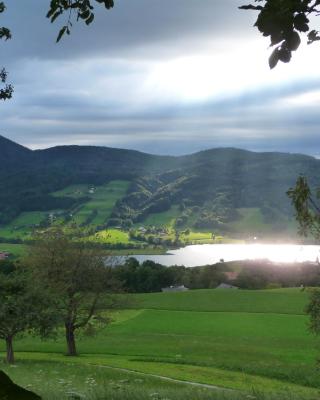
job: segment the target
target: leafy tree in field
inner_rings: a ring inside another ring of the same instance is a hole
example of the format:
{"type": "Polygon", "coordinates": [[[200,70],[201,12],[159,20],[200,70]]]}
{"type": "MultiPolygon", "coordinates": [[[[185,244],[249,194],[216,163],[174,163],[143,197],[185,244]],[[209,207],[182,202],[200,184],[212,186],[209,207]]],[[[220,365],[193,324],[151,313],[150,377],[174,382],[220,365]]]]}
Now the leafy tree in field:
{"type": "Polygon", "coordinates": [[[270,45],[275,47],[269,59],[270,68],[274,68],[280,60],[285,63],[290,61],[292,56],[292,52],[299,48],[301,41],[301,35],[306,34],[308,43],[309,44],[320,40],[319,32],[310,28],[310,17],[313,15],[318,15],[320,11],[320,0],[255,0],[255,2],[247,5],[241,6],[240,9],[260,11],[257,20],[254,26],[266,37],[270,37],[270,45]]]}
{"type": "Polygon", "coordinates": [[[6,361],[10,364],[14,364],[14,356],[13,341],[17,334],[21,334],[27,331],[38,330],[44,335],[50,331],[53,325],[55,315],[50,312],[49,304],[45,295],[36,290],[34,286],[31,282],[29,274],[21,266],[17,266],[12,263],[2,262],[0,264],[0,338],[6,342],[6,361]]]}
{"type": "Polygon", "coordinates": [[[34,243],[31,247],[28,262],[36,280],[41,282],[42,289],[48,292],[56,304],[56,311],[59,324],[64,326],[67,346],[67,355],[73,356],[77,355],[76,342],[76,331],[87,328],[99,317],[103,307],[111,308],[115,302],[111,293],[115,290],[116,285],[112,278],[112,268],[105,266],[107,256],[97,249],[88,248],[86,243],[80,241],[76,243],[66,234],[62,230],[54,229],[35,237],[34,243]]]}

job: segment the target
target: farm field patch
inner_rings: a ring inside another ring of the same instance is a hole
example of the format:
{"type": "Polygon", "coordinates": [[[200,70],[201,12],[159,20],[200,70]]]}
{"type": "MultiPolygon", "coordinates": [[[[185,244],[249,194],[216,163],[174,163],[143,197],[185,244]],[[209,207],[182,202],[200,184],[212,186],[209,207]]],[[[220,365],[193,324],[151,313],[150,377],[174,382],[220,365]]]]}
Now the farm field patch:
{"type": "MultiPolygon", "coordinates": [[[[114,322],[99,331],[94,337],[81,336],[77,344],[81,357],[72,360],[77,362],[111,366],[187,380],[243,390],[250,390],[254,387],[268,392],[291,390],[305,398],[312,397],[320,387],[320,383],[316,367],[317,349],[317,340],[307,331],[307,318],[303,313],[308,294],[295,289],[279,289],[259,291],[198,290],[181,293],[162,293],[127,296],[132,309],[114,311],[110,314],[114,322]]],[[[26,337],[16,341],[17,359],[29,360],[58,361],[64,359],[65,344],[63,334],[55,340],[42,341],[33,337],[26,337]]],[[[0,350],[4,350],[3,343],[0,350]]]]}
{"type": "Polygon", "coordinates": [[[22,213],[12,221],[8,224],[4,226],[0,226],[0,237],[7,238],[15,238],[24,239],[29,236],[33,229],[40,223],[47,218],[51,211],[44,212],[40,211],[35,211],[33,212],[24,212],[22,213]]]}
{"type": "Polygon", "coordinates": [[[77,210],[73,216],[73,220],[79,225],[86,223],[93,226],[105,224],[110,216],[117,200],[121,199],[125,194],[129,186],[129,182],[125,181],[113,181],[101,186],[75,185],[65,189],[61,192],[56,192],[55,195],[64,196],[70,196],[75,198],[82,197],[89,197],[89,200],[81,206],[79,210],[77,210]]]}

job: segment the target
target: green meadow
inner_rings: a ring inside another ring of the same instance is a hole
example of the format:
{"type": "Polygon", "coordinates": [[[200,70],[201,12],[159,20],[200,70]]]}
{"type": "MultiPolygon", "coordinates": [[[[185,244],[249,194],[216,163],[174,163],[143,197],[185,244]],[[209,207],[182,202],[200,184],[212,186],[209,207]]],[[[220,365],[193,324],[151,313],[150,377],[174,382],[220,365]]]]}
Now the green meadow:
{"type": "Polygon", "coordinates": [[[86,222],[87,219],[95,212],[94,216],[90,222],[90,225],[100,225],[106,223],[115,205],[117,200],[121,199],[126,193],[129,186],[129,182],[125,181],[116,180],[100,186],[80,185],[72,185],[60,191],[54,193],[54,196],[79,198],[83,197],[87,197],[90,199],[80,207],[80,209],[75,212],[73,216],[74,221],[79,225],[86,222]]]}
{"type": "Polygon", "coordinates": [[[0,237],[5,238],[13,238],[24,239],[28,237],[33,230],[34,226],[38,224],[48,217],[49,212],[34,211],[36,212],[24,212],[22,213],[12,221],[8,224],[4,226],[0,226],[0,237]]]}
{"type": "Polygon", "coordinates": [[[108,229],[106,230],[100,231],[93,235],[87,238],[88,241],[91,241],[101,243],[108,243],[112,244],[123,243],[127,244],[132,243],[132,244],[135,242],[130,240],[128,232],[125,232],[121,230],[117,229],[108,229]]]}
{"type": "Polygon", "coordinates": [[[289,220],[276,209],[271,209],[274,215],[272,220],[265,217],[260,208],[239,208],[237,210],[239,218],[227,224],[228,229],[237,237],[243,237],[244,235],[255,236],[263,236],[265,239],[270,237],[273,241],[279,238],[283,238],[287,240],[291,238],[298,239],[297,231],[298,229],[296,222],[291,219],[289,220]]]}
{"type": "Polygon", "coordinates": [[[27,246],[22,244],[14,244],[4,243],[0,243],[0,252],[8,252],[14,256],[15,257],[19,257],[23,256],[26,252],[27,250],[27,246]]]}
{"type": "Polygon", "coordinates": [[[154,226],[158,227],[161,226],[165,226],[172,227],[174,224],[175,220],[181,213],[178,206],[174,205],[169,210],[159,213],[151,213],[144,219],[143,224],[143,225],[148,226],[154,226]]]}
{"type": "MultiPolygon", "coordinates": [[[[120,374],[122,381],[129,370],[146,374],[143,378],[146,385],[160,386],[166,390],[171,388],[169,384],[150,376],[150,374],[174,379],[218,386],[222,388],[235,390],[238,395],[263,392],[266,399],[275,394],[279,395],[281,399],[297,396],[303,399],[316,399],[320,392],[319,371],[316,367],[319,341],[308,332],[308,319],[303,313],[309,295],[297,289],[256,291],[200,290],[181,293],[164,293],[128,295],[125,310],[115,310],[111,312],[112,323],[98,331],[94,337],[80,336],[78,343],[80,357],[70,358],[64,356],[65,346],[63,336],[50,340],[42,341],[35,337],[21,338],[15,342],[18,364],[17,368],[6,368],[17,381],[26,386],[26,376],[32,375],[32,371],[41,370],[48,376],[48,385],[58,385],[58,376],[64,368],[70,368],[74,364],[70,380],[74,379],[76,389],[86,393],[80,382],[97,373],[107,382],[115,382],[112,373],[120,374]],[[108,370],[104,367],[120,368],[124,370],[108,370]],[[57,379],[51,378],[56,370],[57,379]]],[[[194,398],[204,398],[207,394],[201,391],[194,394],[194,398]]],[[[135,375],[127,381],[134,385],[134,379],[141,379],[135,375]]],[[[29,384],[36,386],[35,378],[29,377],[29,384]]],[[[181,398],[171,394],[168,398],[181,398]]],[[[129,389],[134,392],[139,389],[129,389]]]]}

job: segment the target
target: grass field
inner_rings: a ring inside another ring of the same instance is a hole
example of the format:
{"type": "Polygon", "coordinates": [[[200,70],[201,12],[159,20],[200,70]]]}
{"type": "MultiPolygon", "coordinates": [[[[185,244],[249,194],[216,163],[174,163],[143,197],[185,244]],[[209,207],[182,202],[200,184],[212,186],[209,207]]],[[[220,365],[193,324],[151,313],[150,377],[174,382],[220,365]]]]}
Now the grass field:
{"type": "Polygon", "coordinates": [[[227,224],[229,231],[238,236],[240,235],[257,236],[267,237],[271,235],[274,240],[275,240],[277,236],[288,238],[297,238],[297,225],[293,219],[289,221],[280,213],[275,210],[273,211],[278,214],[278,218],[276,221],[268,222],[259,208],[241,208],[237,210],[240,217],[239,219],[227,224]]]}
{"type": "Polygon", "coordinates": [[[306,302],[308,298],[308,293],[299,289],[251,290],[238,290],[232,291],[205,289],[201,290],[188,291],[180,293],[162,293],[136,294],[132,295],[132,307],[142,309],[151,309],[177,311],[218,312],[234,312],[288,314],[303,315],[306,302]]]}
{"type": "Polygon", "coordinates": [[[42,221],[48,216],[49,212],[41,212],[36,211],[34,212],[23,212],[16,218],[11,222],[5,226],[0,226],[0,237],[7,238],[17,238],[24,239],[29,236],[32,231],[33,227],[38,224],[42,221]]]}
{"type": "Polygon", "coordinates": [[[19,257],[24,255],[27,249],[27,246],[20,244],[16,244],[0,243],[0,252],[8,252],[14,256],[15,257],[19,257]]]}
{"type": "Polygon", "coordinates": [[[10,375],[13,380],[18,381],[23,386],[36,392],[47,399],[70,398],[71,393],[77,394],[83,394],[87,397],[92,398],[96,398],[104,395],[106,400],[116,396],[120,399],[126,398],[131,399],[134,393],[139,400],[143,398],[151,399],[158,398],[157,394],[163,398],[176,395],[182,392],[187,399],[190,396],[208,395],[209,391],[204,389],[200,390],[196,388],[188,387],[188,390],[184,385],[171,382],[164,382],[156,378],[145,376],[138,374],[105,368],[103,365],[95,366],[77,362],[60,361],[30,360],[26,360],[20,363],[19,368],[10,368],[2,366],[10,375]],[[37,379],[34,379],[34,373],[37,373],[37,379]]]}
{"type": "MultiPolygon", "coordinates": [[[[57,400],[75,398],[95,400],[213,400],[247,400],[253,398],[257,400],[301,400],[301,392],[300,386],[292,386],[298,391],[290,395],[286,393],[269,395],[256,391],[244,392],[205,388],[164,380],[137,372],[112,369],[107,366],[99,359],[92,360],[98,364],[87,364],[86,358],[79,358],[75,360],[66,360],[56,356],[54,361],[47,361],[40,357],[21,361],[16,369],[5,366],[1,366],[11,377],[14,381],[18,382],[23,386],[40,394],[44,400],[57,400]]],[[[233,374],[232,379],[241,379],[244,377],[233,374]]],[[[313,395],[304,398],[317,399],[313,395]]],[[[186,376],[186,367],[182,370],[186,376]]]]}
{"type": "MultiPolygon", "coordinates": [[[[113,323],[97,333],[95,337],[81,337],[78,344],[82,356],[74,359],[64,357],[65,346],[63,337],[47,341],[42,341],[32,337],[23,338],[15,343],[18,359],[23,360],[11,374],[17,374],[17,381],[23,382],[23,376],[19,377],[19,371],[24,371],[28,363],[30,370],[38,368],[34,366],[52,360],[54,369],[64,368],[66,362],[80,363],[81,368],[74,368],[73,375],[75,380],[82,367],[84,371],[88,365],[117,367],[179,379],[192,381],[244,391],[261,390],[269,393],[274,392],[293,393],[301,398],[317,398],[320,390],[319,372],[316,367],[317,349],[317,340],[307,331],[307,318],[303,313],[307,300],[307,293],[297,289],[250,291],[202,290],[180,293],[163,293],[134,295],[130,296],[132,310],[120,310],[112,313],[113,323]]],[[[96,369],[92,368],[89,373],[95,373],[96,369]]],[[[53,374],[50,367],[46,373],[53,374]]]]}
{"type": "Polygon", "coordinates": [[[135,243],[129,239],[129,234],[126,232],[116,229],[110,229],[106,230],[100,231],[93,236],[89,237],[88,240],[100,243],[108,243],[113,244],[122,243],[126,244],[133,243],[135,243]]]}
{"type": "Polygon", "coordinates": [[[157,226],[155,227],[165,226],[172,227],[175,221],[175,220],[181,213],[178,206],[174,205],[167,211],[160,213],[153,213],[151,214],[143,221],[143,225],[148,226],[157,226]]]}
{"type": "Polygon", "coordinates": [[[130,183],[126,181],[113,181],[104,185],[91,188],[91,186],[85,185],[72,185],[60,191],[54,193],[55,196],[64,196],[76,198],[84,197],[88,197],[91,199],[83,205],[74,215],[74,221],[78,224],[85,223],[88,218],[93,212],[97,212],[90,222],[90,225],[98,225],[106,223],[107,219],[109,218],[117,200],[121,199],[126,193],[130,183]]]}
{"type": "MultiPolygon", "coordinates": [[[[96,187],[92,193],[89,192],[90,187],[87,185],[72,185],[60,191],[53,193],[54,196],[63,196],[77,198],[88,196],[90,200],[82,206],[78,212],[74,215],[74,219],[77,224],[84,223],[91,214],[96,210],[98,211],[90,223],[92,225],[104,224],[109,217],[116,202],[116,201],[124,196],[128,188],[129,183],[126,181],[113,181],[108,184],[96,187]]],[[[10,223],[4,226],[0,226],[0,237],[7,238],[15,238],[26,239],[30,234],[34,226],[35,226],[48,217],[51,211],[42,212],[38,211],[32,212],[24,212],[22,213],[10,223]]]]}

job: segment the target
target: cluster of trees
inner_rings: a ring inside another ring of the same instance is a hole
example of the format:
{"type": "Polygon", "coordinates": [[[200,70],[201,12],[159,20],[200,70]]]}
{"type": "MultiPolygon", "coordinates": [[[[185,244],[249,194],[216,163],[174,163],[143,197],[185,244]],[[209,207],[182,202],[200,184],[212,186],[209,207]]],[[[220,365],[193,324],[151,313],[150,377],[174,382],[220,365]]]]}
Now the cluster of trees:
{"type": "Polygon", "coordinates": [[[101,313],[108,303],[108,308],[113,307],[116,301],[113,293],[117,291],[120,286],[113,275],[111,267],[106,266],[106,258],[104,253],[95,249],[89,248],[82,242],[75,242],[67,235],[60,230],[53,230],[35,238],[30,248],[29,255],[20,263],[13,263],[9,261],[0,262],[0,338],[6,341],[7,352],[6,359],[8,363],[14,363],[13,341],[17,334],[22,334],[26,332],[33,332],[45,337],[53,333],[57,328],[64,327],[67,347],[67,355],[73,356],[77,355],[76,340],[76,332],[94,325],[95,320],[103,318],[101,313]]]}
{"type": "Polygon", "coordinates": [[[225,273],[228,269],[226,265],[222,264],[192,268],[187,268],[183,266],[175,266],[167,267],[149,260],[145,261],[141,264],[134,258],[128,258],[124,264],[115,268],[114,272],[117,280],[121,281],[124,289],[129,292],[134,293],[160,292],[162,288],[174,285],[184,285],[190,289],[216,288],[220,283],[228,281],[225,273]]]}
{"type": "Polygon", "coordinates": [[[231,272],[235,269],[234,263],[225,263],[223,262],[212,265],[202,266],[191,268],[187,268],[183,266],[175,266],[167,267],[149,260],[140,263],[134,258],[128,258],[123,265],[115,267],[114,273],[117,280],[121,282],[124,290],[134,293],[160,292],[163,287],[174,285],[184,285],[190,289],[206,289],[215,288],[222,283],[230,283],[242,289],[259,289],[289,287],[316,287],[320,286],[320,266],[309,263],[281,265],[275,264],[267,260],[255,261],[247,261],[243,263],[236,262],[236,269],[241,269],[235,278],[230,278],[227,272],[231,272]]]}
{"type": "Polygon", "coordinates": [[[176,278],[173,270],[155,262],[151,261],[146,261],[140,264],[135,258],[130,258],[125,261],[124,265],[117,266],[114,271],[115,275],[119,281],[121,281],[126,291],[130,293],[137,293],[160,292],[161,288],[169,286],[175,283],[176,278]]]}
{"type": "Polygon", "coordinates": [[[265,260],[260,261],[247,261],[241,265],[241,270],[234,282],[235,285],[244,289],[261,289],[281,287],[316,287],[320,286],[320,266],[309,263],[278,265],[265,260]]]}

